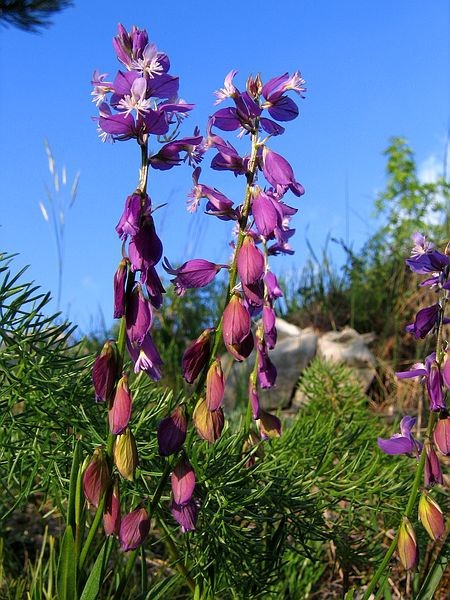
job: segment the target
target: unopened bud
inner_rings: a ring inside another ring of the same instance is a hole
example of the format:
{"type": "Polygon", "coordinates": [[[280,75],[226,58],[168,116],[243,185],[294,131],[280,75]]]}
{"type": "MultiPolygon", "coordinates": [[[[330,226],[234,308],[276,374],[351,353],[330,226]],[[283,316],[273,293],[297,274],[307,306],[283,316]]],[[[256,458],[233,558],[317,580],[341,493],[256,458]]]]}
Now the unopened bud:
{"type": "Polygon", "coordinates": [[[122,433],[128,425],[131,416],[132,404],[132,396],[128,386],[128,377],[124,374],[117,384],[116,392],[111,406],[109,410],[109,423],[111,432],[115,435],[122,433]]]}
{"type": "Polygon", "coordinates": [[[127,273],[127,260],[123,259],[120,263],[114,276],[114,309],[113,318],[120,318],[124,315],[125,307],[125,288],[127,273]]]}
{"type": "Polygon", "coordinates": [[[126,552],[137,548],[143,543],[149,532],[150,528],[150,523],[147,512],[144,508],[140,508],[133,511],[122,518],[120,529],[119,537],[122,550],[126,552]]]}
{"type": "Polygon", "coordinates": [[[414,530],[408,518],[404,515],[399,531],[397,546],[398,555],[403,566],[406,570],[413,570],[417,566],[419,557],[417,541],[414,530]]]}
{"type": "Polygon", "coordinates": [[[214,330],[208,327],[194,342],[193,341],[184,353],[182,359],[182,374],[186,381],[191,384],[198,376],[206,364],[208,360],[210,352],[210,343],[212,334],[214,330]]]}
{"type": "Polygon", "coordinates": [[[89,504],[95,507],[98,507],[100,501],[109,484],[110,474],[106,454],[102,448],[95,448],[92,459],[85,471],[83,477],[83,484],[84,494],[89,504]]]}
{"type": "Polygon", "coordinates": [[[224,394],[225,385],[224,375],[221,366],[220,358],[216,358],[214,362],[211,365],[208,371],[206,381],[206,405],[209,411],[214,411],[221,407],[224,394]]]}
{"type": "Polygon", "coordinates": [[[95,393],[95,399],[97,402],[110,401],[118,375],[118,365],[116,343],[109,339],[104,345],[100,354],[95,361],[93,366],[92,377],[95,393]]]}
{"type": "Polygon", "coordinates": [[[123,434],[117,436],[114,447],[114,462],[120,474],[126,479],[131,481],[134,479],[134,475],[138,462],[138,456],[136,444],[134,437],[130,429],[128,427],[123,434]]]}
{"type": "Polygon", "coordinates": [[[431,539],[436,540],[443,534],[445,527],[442,510],[436,502],[425,492],[420,497],[418,509],[418,515],[419,519],[431,538],[431,539]]]}
{"type": "Polygon", "coordinates": [[[447,456],[450,456],[450,417],[445,410],[441,415],[436,424],[433,435],[434,441],[437,447],[441,453],[447,456]]]}
{"type": "Polygon", "coordinates": [[[197,404],[193,414],[193,422],[200,437],[213,444],[220,436],[222,432],[224,424],[224,415],[221,407],[214,411],[209,411],[206,405],[206,401],[201,399],[197,404]]]}
{"type": "Polygon", "coordinates": [[[105,533],[107,536],[114,535],[118,536],[121,522],[120,501],[119,483],[115,480],[114,485],[111,485],[107,493],[105,508],[103,516],[103,524],[105,533]]]}
{"type": "Polygon", "coordinates": [[[264,439],[280,437],[281,433],[281,421],[274,415],[260,409],[259,416],[256,422],[260,432],[261,438],[264,439]]]}
{"type": "Polygon", "coordinates": [[[169,417],[164,418],[160,423],[157,430],[158,448],[159,454],[162,456],[169,456],[179,451],[182,447],[186,439],[187,423],[184,406],[177,406],[169,417]]]}

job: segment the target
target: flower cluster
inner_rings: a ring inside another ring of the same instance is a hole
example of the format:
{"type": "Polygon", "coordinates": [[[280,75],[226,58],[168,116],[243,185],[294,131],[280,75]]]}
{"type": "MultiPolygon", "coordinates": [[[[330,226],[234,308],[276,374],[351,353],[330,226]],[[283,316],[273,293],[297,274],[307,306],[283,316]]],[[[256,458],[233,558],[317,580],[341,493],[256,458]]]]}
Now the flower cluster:
{"type": "MultiPolygon", "coordinates": [[[[443,483],[443,476],[440,462],[435,447],[444,455],[450,455],[450,419],[446,406],[446,390],[450,389],[450,363],[448,359],[448,343],[442,339],[442,326],[450,321],[444,316],[450,288],[450,257],[447,250],[443,253],[437,251],[424,235],[416,232],[413,237],[414,245],[410,258],[405,261],[413,272],[427,277],[420,285],[436,290],[437,298],[435,303],[418,311],[414,321],[406,327],[406,331],[418,339],[422,339],[431,334],[437,333],[436,351],[428,355],[422,363],[416,363],[407,371],[396,373],[399,379],[419,377],[426,387],[431,415],[429,428],[424,445],[415,439],[412,432],[416,419],[406,415],[400,422],[400,434],[395,434],[389,439],[378,438],[378,447],[389,455],[404,454],[416,457],[423,466],[424,488],[443,483]]],[[[424,489],[419,502],[419,519],[432,539],[437,539],[444,531],[444,522],[441,509],[424,489]]],[[[416,568],[418,561],[418,550],[414,530],[407,516],[404,516],[398,535],[398,549],[400,560],[406,569],[416,568]]]]}
{"type": "MultiPolygon", "coordinates": [[[[126,70],[119,70],[113,81],[107,81],[107,74],[94,73],[92,97],[99,110],[97,119],[101,140],[120,141],[135,139],[141,150],[141,166],[138,186],[126,199],[124,208],[115,230],[122,241],[122,259],[114,276],[114,318],[122,320],[118,339],[107,341],[93,366],[93,380],[96,401],[107,403],[111,445],[112,450],[108,453],[98,448],[84,475],[85,496],[90,504],[97,507],[105,495],[104,529],[106,533],[118,535],[123,550],[132,550],[141,544],[149,531],[149,518],[144,508],[138,508],[121,518],[119,483],[119,476],[126,480],[133,481],[138,463],[137,447],[130,425],[132,414],[132,395],[128,383],[128,375],[123,370],[126,348],[133,362],[135,374],[144,371],[153,381],[161,378],[162,360],[151,335],[154,310],[161,307],[165,290],[155,268],[163,255],[163,245],[157,234],[152,214],[152,202],[146,191],[149,168],[167,170],[185,161],[196,167],[202,156],[201,143],[203,138],[196,133],[190,138],[177,138],[180,123],[193,106],[178,98],[179,79],[169,74],[169,57],[150,42],[146,31],[133,27],[129,33],[119,24],[118,34],[113,40],[114,51],[126,70]],[[150,136],[155,145],[160,144],[160,149],[153,153],[149,151],[150,136]],[[119,475],[113,475],[113,464],[119,475]]],[[[169,438],[166,446],[175,443],[169,438]]],[[[184,506],[184,499],[176,506],[184,506]]]]}
{"type": "Polygon", "coordinates": [[[194,213],[205,199],[205,213],[226,222],[231,221],[236,224],[233,256],[229,265],[219,265],[203,259],[193,259],[174,269],[167,260],[163,265],[168,273],[175,276],[173,280],[177,293],[183,294],[186,289],[202,287],[210,283],[222,268],[229,268],[229,291],[222,317],[216,329],[205,330],[187,349],[183,357],[182,368],[184,379],[191,384],[198,380],[196,393],[199,397],[192,417],[199,436],[212,443],[221,435],[224,424],[222,405],[225,383],[220,350],[222,344],[235,361],[244,361],[255,350],[255,364],[249,383],[249,399],[253,416],[262,438],[278,436],[282,427],[278,418],[263,411],[260,406],[259,391],[275,386],[277,371],[269,356],[269,351],[275,347],[277,336],[274,301],[283,295],[275,275],[270,269],[269,258],[281,253],[293,254],[289,241],[295,231],[290,226],[290,219],[298,210],[285,203],[284,198],[288,191],[300,197],[305,191],[298,182],[288,161],[269,147],[268,140],[283,133],[285,128],[279,123],[293,120],[299,113],[297,105],[288,95],[291,90],[303,97],[304,82],[299,73],[280,75],[263,84],[260,77],[249,77],[244,91],[240,91],[233,82],[237,71],[231,71],[225,78],[224,87],[216,92],[216,105],[227,99],[234,105],[218,109],[209,119],[203,148],[215,152],[210,164],[213,170],[226,171],[245,178],[246,189],[243,204],[237,205],[221,191],[201,181],[201,167],[194,168],[193,187],[187,209],[194,213]],[[249,136],[251,145],[249,153],[241,155],[232,143],[222,137],[222,132],[238,132],[238,137],[249,136]]]}

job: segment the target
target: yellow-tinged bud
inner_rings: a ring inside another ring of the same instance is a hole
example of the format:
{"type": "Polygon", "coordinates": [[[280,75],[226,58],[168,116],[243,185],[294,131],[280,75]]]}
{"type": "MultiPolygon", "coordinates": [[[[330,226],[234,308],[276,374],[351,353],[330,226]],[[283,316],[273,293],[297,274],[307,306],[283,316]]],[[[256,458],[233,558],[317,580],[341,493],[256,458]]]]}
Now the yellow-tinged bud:
{"type": "Polygon", "coordinates": [[[418,516],[423,526],[434,541],[441,536],[445,529],[445,525],[442,511],[438,504],[425,492],[420,497],[418,509],[418,516]]]}
{"type": "Polygon", "coordinates": [[[408,518],[405,515],[400,526],[397,545],[397,549],[400,560],[406,570],[413,570],[417,566],[419,557],[417,541],[414,530],[408,518]]]}
{"type": "Polygon", "coordinates": [[[123,434],[117,436],[114,447],[114,461],[117,468],[122,477],[128,480],[132,481],[134,478],[135,471],[138,464],[138,454],[135,439],[130,429],[128,427],[123,434]]]}

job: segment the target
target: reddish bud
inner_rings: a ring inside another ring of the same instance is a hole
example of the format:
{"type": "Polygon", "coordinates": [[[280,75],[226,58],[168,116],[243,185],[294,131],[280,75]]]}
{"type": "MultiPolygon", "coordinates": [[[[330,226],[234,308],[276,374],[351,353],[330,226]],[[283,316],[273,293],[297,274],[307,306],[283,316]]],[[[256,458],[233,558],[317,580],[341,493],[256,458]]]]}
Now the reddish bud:
{"type": "Polygon", "coordinates": [[[114,276],[114,309],[113,318],[120,318],[123,316],[125,308],[125,286],[127,274],[127,262],[124,258],[120,263],[116,272],[114,276]]]}
{"type": "Polygon", "coordinates": [[[418,547],[414,530],[408,518],[404,515],[399,531],[397,546],[398,555],[403,566],[406,570],[413,570],[417,566],[419,557],[418,547]]]}
{"type": "Polygon", "coordinates": [[[444,533],[445,527],[442,510],[439,506],[427,493],[423,493],[421,496],[419,501],[418,512],[419,519],[433,541],[436,540],[444,533]]]}
{"type": "Polygon", "coordinates": [[[118,482],[117,481],[110,487],[107,493],[104,515],[103,513],[103,524],[105,533],[107,536],[114,535],[118,536],[121,522],[120,501],[120,495],[118,482]]]}
{"type": "Polygon", "coordinates": [[[425,460],[424,483],[427,488],[436,484],[443,484],[443,478],[441,466],[437,455],[432,444],[429,442],[425,442],[425,450],[426,456],[425,460]]]}
{"type": "Polygon", "coordinates": [[[101,499],[109,484],[110,478],[110,473],[106,455],[102,448],[95,448],[92,459],[85,471],[83,477],[83,483],[84,495],[89,504],[97,508],[101,499]]]}
{"type": "Polygon", "coordinates": [[[144,508],[140,508],[133,511],[122,518],[119,535],[120,542],[122,550],[126,552],[137,548],[142,545],[150,530],[150,523],[147,512],[144,508]]]}
{"type": "Polygon", "coordinates": [[[193,414],[193,422],[200,437],[213,444],[220,436],[222,432],[224,424],[224,417],[222,409],[221,407],[214,411],[210,411],[207,409],[205,400],[199,400],[193,414]]]}
{"type": "Polygon", "coordinates": [[[138,464],[138,456],[136,444],[134,437],[130,429],[128,427],[123,434],[117,436],[114,447],[114,462],[120,474],[126,479],[132,481],[134,477],[135,470],[138,464]]]}
{"type": "Polygon", "coordinates": [[[141,346],[147,333],[149,332],[152,322],[152,312],[150,302],[144,298],[140,284],[137,284],[134,289],[127,303],[126,312],[126,325],[127,339],[131,345],[141,346]]]}
{"type": "Polygon", "coordinates": [[[433,438],[436,445],[440,452],[445,455],[450,456],[450,416],[445,411],[438,420],[436,426],[434,430],[433,438]]]}
{"type": "Polygon", "coordinates": [[[96,402],[107,401],[111,398],[118,375],[118,366],[116,344],[114,341],[108,340],[104,345],[100,354],[94,362],[92,374],[92,378],[95,391],[95,398],[96,402]]]}
{"type": "Polygon", "coordinates": [[[208,370],[206,381],[206,406],[209,411],[215,411],[221,406],[224,394],[225,384],[224,375],[221,366],[220,359],[217,357],[208,370]]]}
{"type": "Polygon", "coordinates": [[[198,506],[195,500],[192,498],[187,504],[183,505],[178,505],[173,499],[171,506],[171,512],[173,517],[180,525],[183,533],[195,530],[197,522],[198,514],[198,506]]]}
{"type": "Polygon", "coordinates": [[[247,235],[244,240],[242,245],[238,252],[237,259],[237,267],[240,279],[244,285],[248,285],[253,284],[264,276],[264,257],[260,250],[257,248],[253,239],[250,235],[247,235]]]}
{"type": "Polygon", "coordinates": [[[195,486],[195,473],[189,462],[185,458],[181,458],[176,465],[171,476],[171,485],[173,494],[174,502],[179,505],[185,505],[191,500],[195,486]]]}
{"type": "Polygon", "coordinates": [[[169,456],[179,451],[182,447],[186,439],[187,423],[184,406],[177,406],[168,418],[167,417],[160,422],[157,432],[158,446],[158,451],[161,456],[169,456]]]}
{"type": "Polygon", "coordinates": [[[187,348],[182,357],[182,370],[183,376],[188,383],[193,383],[204,367],[208,360],[210,352],[210,341],[214,329],[208,328],[187,348]]]}
{"type": "Polygon", "coordinates": [[[132,404],[132,396],[128,386],[128,378],[124,374],[117,384],[116,393],[112,404],[109,410],[109,424],[111,432],[116,435],[122,433],[128,425],[131,416],[132,404]]]}

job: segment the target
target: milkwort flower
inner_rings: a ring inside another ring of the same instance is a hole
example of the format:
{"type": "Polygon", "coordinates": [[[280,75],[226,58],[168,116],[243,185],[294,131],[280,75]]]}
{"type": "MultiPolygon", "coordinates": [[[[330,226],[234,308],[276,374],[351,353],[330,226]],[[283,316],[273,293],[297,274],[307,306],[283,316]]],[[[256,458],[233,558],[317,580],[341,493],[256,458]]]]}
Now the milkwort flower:
{"type": "Polygon", "coordinates": [[[424,363],[417,363],[413,365],[411,370],[403,372],[397,372],[396,376],[401,379],[408,378],[421,377],[421,381],[425,382],[429,398],[429,406],[431,411],[439,411],[445,409],[445,403],[443,391],[443,380],[440,367],[436,360],[436,353],[434,352],[427,356],[424,363]]]}
{"type": "Polygon", "coordinates": [[[413,455],[417,457],[421,453],[422,445],[414,437],[411,432],[416,422],[416,418],[408,416],[403,417],[400,423],[400,434],[396,433],[389,439],[378,438],[377,443],[381,450],[386,453],[391,455],[404,454],[413,455]]]}

